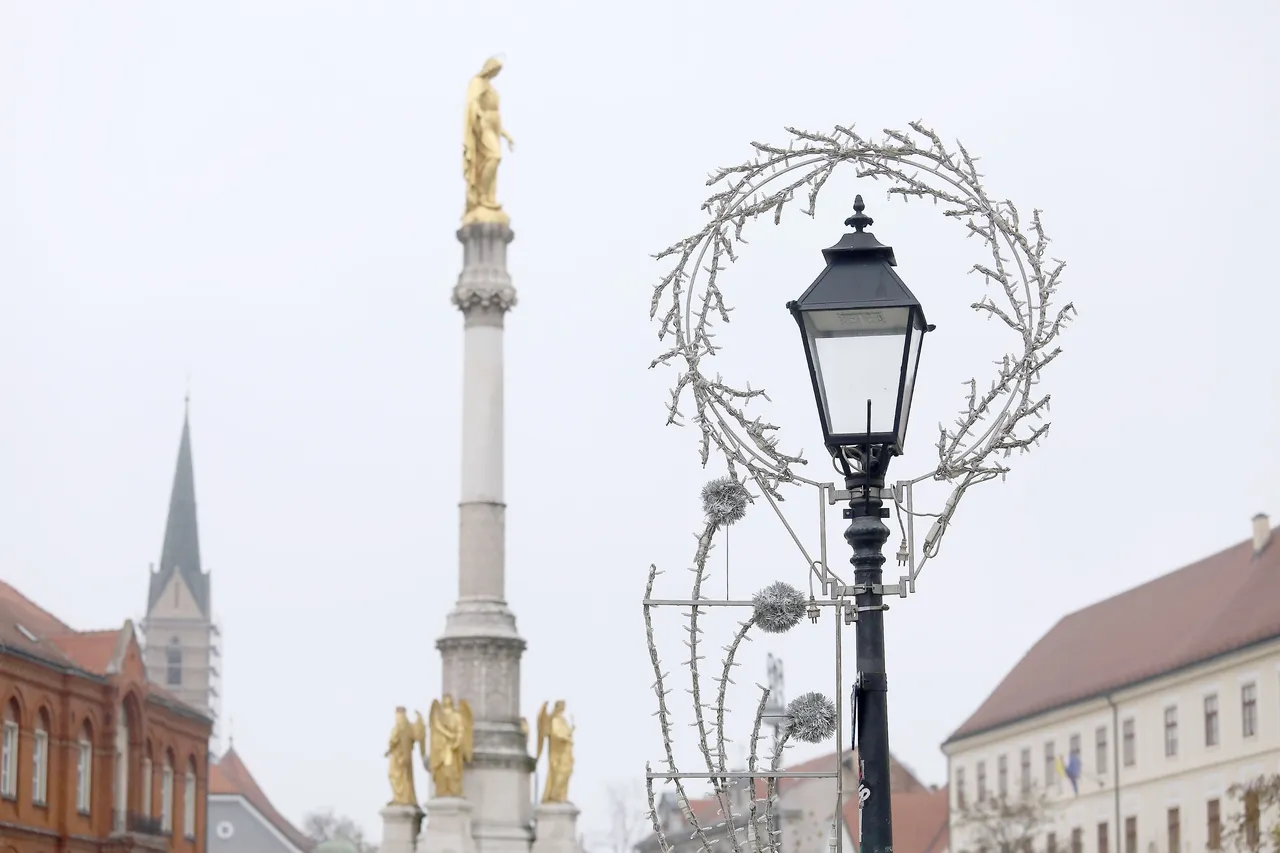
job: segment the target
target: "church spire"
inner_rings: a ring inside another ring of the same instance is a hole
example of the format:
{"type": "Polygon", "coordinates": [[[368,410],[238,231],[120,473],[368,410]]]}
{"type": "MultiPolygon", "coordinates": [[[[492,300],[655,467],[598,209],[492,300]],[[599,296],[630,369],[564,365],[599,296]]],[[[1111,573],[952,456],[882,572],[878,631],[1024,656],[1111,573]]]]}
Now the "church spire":
{"type": "Polygon", "coordinates": [[[174,574],[178,574],[190,592],[203,616],[209,617],[209,588],[208,579],[201,567],[189,419],[189,395],[184,400],[184,418],[159,568],[150,578],[148,611],[152,611],[174,574]]]}

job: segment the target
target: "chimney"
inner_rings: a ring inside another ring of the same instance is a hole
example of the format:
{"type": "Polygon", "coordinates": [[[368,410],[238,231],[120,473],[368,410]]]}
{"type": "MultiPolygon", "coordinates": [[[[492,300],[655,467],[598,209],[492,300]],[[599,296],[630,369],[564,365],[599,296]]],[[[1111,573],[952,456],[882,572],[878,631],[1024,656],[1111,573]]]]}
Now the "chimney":
{"type": "Polygon", "coordinates": [[[1269,543],[1271,538],[1271,526],[1269,517],[1264,513],[1259,513],[1252,518],[1253,526],[1253,550],[1255,556],[1259,555],[1265,550],[1269,543]]]}

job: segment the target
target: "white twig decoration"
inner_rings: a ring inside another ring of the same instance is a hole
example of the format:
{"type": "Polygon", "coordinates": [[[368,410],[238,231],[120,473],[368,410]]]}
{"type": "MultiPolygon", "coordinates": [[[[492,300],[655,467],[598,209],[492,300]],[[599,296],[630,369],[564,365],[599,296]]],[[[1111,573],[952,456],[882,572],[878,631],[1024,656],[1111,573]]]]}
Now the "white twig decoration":
{"type": "MultiPolygon", "coordinates": [[[[691,393],[704,467],[714,447],[727,461],[728,475],[707,483],[702,494],[707,521],[697,536],[690,601],[702,602],[707,560],[717,532],[743,518],[751,499],[743,484],[753,479],[776,512],[782,484],[820,485],[795,473],[805,458],[780,449],[776,426],[745,412],[752,399],[769,399],[762,388],[737,387],[704,372],[704,359],[717,354],[713,324],[730,320],[721,285],[725,264],[734,261],[747,221],[769,214],[777,225],[784,207],[801,191],[808,193],[807,215],[813,215],[817,195],[837,165],[853,162],[859,176],[889,181],[889,195],[930,198],[981,240],[992,258],[971,268],[1000,287],[1002,305],[986,293],[971,306],[1017,334],[1018,344],[998,361],[996,375],[984,392],[970,379],[966,401],[952,426],[939,426],[937,467],[910,482],[933,478],[953,487],[925,542],[921,563],[933,556],[965,489],[1006,474],[1011,453],[1028,451],[1048,432],[1049,396],[1032,394],[1042,371],[1061,351],[1053,344],[1075,310],[1070,303],[1054,310],[1053,302],[1064,264],[1046,257],[1048,243],[1037,210],[1031,215],[1029,240],[1013,202],[992,200],[982,186],[974,159],[959,143],[952,153],[934,132],[915,122],[908,133],[889,130],[875,143],[842,126],[825,135],[787,128],[793,139],[786,148],[753,142],[757,155],[745,164],[716,171],[707,183],[723,187],[703,204],[712,219],[701,231],[671,246],[656,257],[675,261],[653,293],[651,319],[661,313],[659,339],[670,344],[650,366],[682,362],[668,405],[668,424],[681,424],[684,392],[691,393]]],[[[779,777],[765,778],[762,791],[751,778],[746,817],[734,811],[725,734],[727,690],[738,651],[753,629],[781,634],[803,617],[805,601],[798,589],[780,581],[760,591],[726,647],[713,703],[705,705],[698,662],[704,659],[699,617],[708,609],[695,604],[685,616],[693,722],[719,820],[709,824],[706,814],[695,814],[683,779],[670,776],[692,840],[707,853],[726,835],[732,853],[742,853],[742,832],[750,853],[777,853],[779,833],[775,812],[779,777]]],[[[783,751],[793,737],[816,743],[832,736],[838,727],[833,705],[822,695],[810,692],[788,705],[789,724],[768,761],[769,773],[780,771],[783,751]]],[[[666,768],[655,776],[678,774],[667,683],[654,638],[651,614],[656,568],[650,568],[644,614],[666,768]]],[[[760,772],[758,742],[770,691],[762,686],[748,742],[747,773],[760,772]]],[[[661,853],[674,852],[658,814],[653,778],[646,779],[649,815],[661,853]]]]}
{"type": "Polygon", "coordinates": [[[957,142],[955,152],[921,122],[912,122],[910,133],[887,129],[879,141],[868,140],[848,126],[821,133],[786,128],[792,138],[786,147],[753,142],[757,154],[747,163],[714,171],[707,184],[721,188],[702,204],[712,218],[698,233],[678,241],[655,257],[674,261],[652,294],[651,319],[660,316],[659,339],[669,345],[649,366],[680,364],[668,405],[668,424],[683,423],[682,401],[687,390],[693,397],[693,420],[701,430],[700,457],[705,467],[713,447],[725,458],[731,475],[741,466],[762,490],[779,499],[781,483],[818,483],[800,476],[795,469],[806,462],[801,453],[781,449],[776,426],[745,411],[753,399],[769,399],[764,389],[729,384],[718,375],[705,372],[705,360],[720,351],[714,340],[715,322],[729,322],[729,310],[722,288],[722,272],[734,260],[747,222],[767,214],[778,225],[784,208],[803,192],[809,201],[802,212],[813,216],[817,196],[837,165],[853,163],[859,177],[889,181],[889,195],[927,198],[944,205],[943,215],[961,222],[970,235],[977,235],[991,255],[987,263],[974,263],[972,270],[1000,287],[998,301],[986,292],[971,308],[997,320],[1017,337],[1017,344],[997,361],[996,377],[981,391],[976,378],[969,381],[967,398],[952,426],[939,424],[937,467],[912,479],[913,483],[930,478],[952,484],[952,491],[925,542],[923,559],[932,557],[965,489],[1008,473],[1007,460],[1014,451],[1026,452],[1048,432],[1049,395],[1034,393],[1042,369],[1060,354],[1055,339],[1074,314],[1073,305],[1053,306],[1064,263],[1047,257],[1048,243],[1037,209],[1030,218],[1028,238],[1017,207],[1010,201],[994,201],[982,186],[975,159],[957,142]]]}

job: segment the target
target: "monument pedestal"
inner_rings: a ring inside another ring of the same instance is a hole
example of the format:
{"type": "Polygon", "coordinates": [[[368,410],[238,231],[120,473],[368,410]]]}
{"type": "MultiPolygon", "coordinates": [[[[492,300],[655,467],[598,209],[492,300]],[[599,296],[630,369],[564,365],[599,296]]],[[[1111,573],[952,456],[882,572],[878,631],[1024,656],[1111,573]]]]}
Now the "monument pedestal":
{"type": "Polygon", "coordinates": [[[426,824],[420,853],[477,853],[472,834],[472,803],[460,798],[445,797],[429,800],[426,805],[426,824]]]}
{"type": "Polygon", "coordinates": [[[414,853],[416,845],[417,836],[421,826],[422,812],[417,806],[402,805],[390,805],[381,811],[383,822],[382,842],[379,849],[381,853],[414,853]]]}
{"type": "Polygon", "coordinates": [[[580,812],[572,803],[542,803],[535,808],[536,834],[531,853],[582,853],[579,841],[576,821],[580,812]]]}

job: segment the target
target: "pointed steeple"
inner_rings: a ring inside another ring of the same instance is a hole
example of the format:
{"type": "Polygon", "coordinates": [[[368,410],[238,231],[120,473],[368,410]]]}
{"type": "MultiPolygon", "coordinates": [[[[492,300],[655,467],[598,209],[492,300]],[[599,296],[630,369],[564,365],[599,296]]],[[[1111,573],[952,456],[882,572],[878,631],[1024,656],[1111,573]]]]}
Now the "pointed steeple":
{"type": "Polygon", "coordinates": [[[203,615],[209,617],[209,590],[208,579],[201,567],[189,417],[189,397],[184,402],[184,419],[159,568],[150,578],[148,612],[154,609],[156,603],[175,574],[180,575],[203,615]]]}

